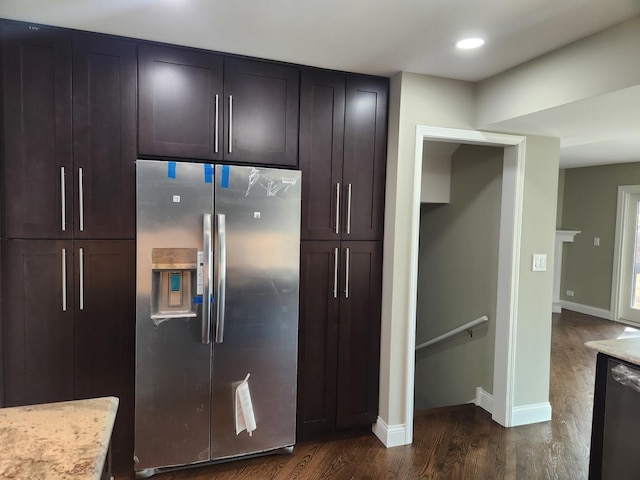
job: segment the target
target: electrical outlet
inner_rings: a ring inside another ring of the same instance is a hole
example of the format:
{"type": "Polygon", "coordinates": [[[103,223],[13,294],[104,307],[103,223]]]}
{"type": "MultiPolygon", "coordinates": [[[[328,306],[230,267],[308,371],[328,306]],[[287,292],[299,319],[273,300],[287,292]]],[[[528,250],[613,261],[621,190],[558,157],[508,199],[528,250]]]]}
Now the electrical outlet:
{"type": "Polygon", "coordinates": [[[573,297],[574,295],[574,291],[570,290],[567,290],[566,293],[567,296],[573,297]]]}
{"type": "Polygon", "coordinates": [[[596,246],[600,246],[600,237],[594,237],[593,245],[596,246]]]}

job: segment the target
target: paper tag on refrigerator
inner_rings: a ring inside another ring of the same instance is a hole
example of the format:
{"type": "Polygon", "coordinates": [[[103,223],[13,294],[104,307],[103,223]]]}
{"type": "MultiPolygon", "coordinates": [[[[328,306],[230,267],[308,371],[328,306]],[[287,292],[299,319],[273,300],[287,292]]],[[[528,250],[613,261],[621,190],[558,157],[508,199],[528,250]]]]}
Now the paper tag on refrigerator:
{"type": "Polygon", "coordinates": [[[234,405],[235,417],[236,435],[240,434],[242,431],[246,430],[251,437],[253,431],[257,428],[248,382],[250,374],[248,374],[245,379],[236,386],[235,391],[235,400],[234,405]]]}
{"type": "Polygon", "coordinates": [[[204,279],[204,255],[203,251],[197,251],[197,290],[196,295],[203,295],[204,279]]]}

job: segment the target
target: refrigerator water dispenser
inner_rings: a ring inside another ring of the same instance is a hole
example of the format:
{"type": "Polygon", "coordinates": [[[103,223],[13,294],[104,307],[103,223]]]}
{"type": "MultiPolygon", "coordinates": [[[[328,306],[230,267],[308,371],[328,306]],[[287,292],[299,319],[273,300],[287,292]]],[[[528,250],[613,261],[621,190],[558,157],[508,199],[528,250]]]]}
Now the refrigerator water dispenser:
{"type": "Polygon", "coordinates": [[[201,256],[196,248],[152,248],[152,283],[151,306],[151,320],[158,320],[174,318],[197,317],[198,294],[202,293],[198,287],[198,278],[202,278],[201,270],[202,266],[198,261],[201,256]]]}

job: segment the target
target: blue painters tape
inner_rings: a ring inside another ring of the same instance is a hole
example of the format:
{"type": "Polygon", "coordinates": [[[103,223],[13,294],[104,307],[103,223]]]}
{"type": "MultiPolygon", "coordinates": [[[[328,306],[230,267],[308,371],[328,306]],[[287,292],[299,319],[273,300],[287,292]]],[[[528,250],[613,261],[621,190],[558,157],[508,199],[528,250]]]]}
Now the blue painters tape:
{"type": "Polygon", "coordinates": [[[228,188],[229,184],[229,173],[230,167],[227,165],[223,165],[222,168],[221,187],[224,188],[228,188]]]}
{"type": "Polygon", "coordinates": [[[204,177],[205,183],[209,183],[208,184],[212,183],[213,179],[214,171],[213,165],[209,164],[205,164],[204,167],[204,177]]]}
{"type": "MultiPolygon", "coordinates": [[[[198,305],[199,305],[203,303],[203,295],[197,295],[192,298],[192,303],[198,305]]],[[[210,294],[210,303],[213,304],[214,302],[214,298],[213,294],[210,294]]]]}
{"type": "Polygon", "coordinates": [[[168,162],[168,174],[167,172],[168,178],[175,179],[176,177],[176,162],[168,162]]]}

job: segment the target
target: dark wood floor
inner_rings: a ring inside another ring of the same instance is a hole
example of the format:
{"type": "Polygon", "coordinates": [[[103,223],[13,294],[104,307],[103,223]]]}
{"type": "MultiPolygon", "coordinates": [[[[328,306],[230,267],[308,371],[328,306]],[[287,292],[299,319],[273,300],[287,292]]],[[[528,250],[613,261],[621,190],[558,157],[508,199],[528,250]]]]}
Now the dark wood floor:
{"type": "Polygon", "coordinates": [[[599,339],[615,338],[624,332],[626,326],[585,315],[565,311],[553,319],[550,398],[554,416],[551,422],[506,429],[493,422],[488,413],[477,407],[469,405],[438,409],[416,416],[414,422],[414,444],[387,449],[371,434],[359,437],[319,443],[298,443],[292,455],[267,457],[169,473],[153,476],[155,480],[273,479],[288,480],[335,479],[339,480],[392,479],[503,479],[560,480],[587,479],[595,362],[595,353],[585,348],[583,342],[599,339]]]}

